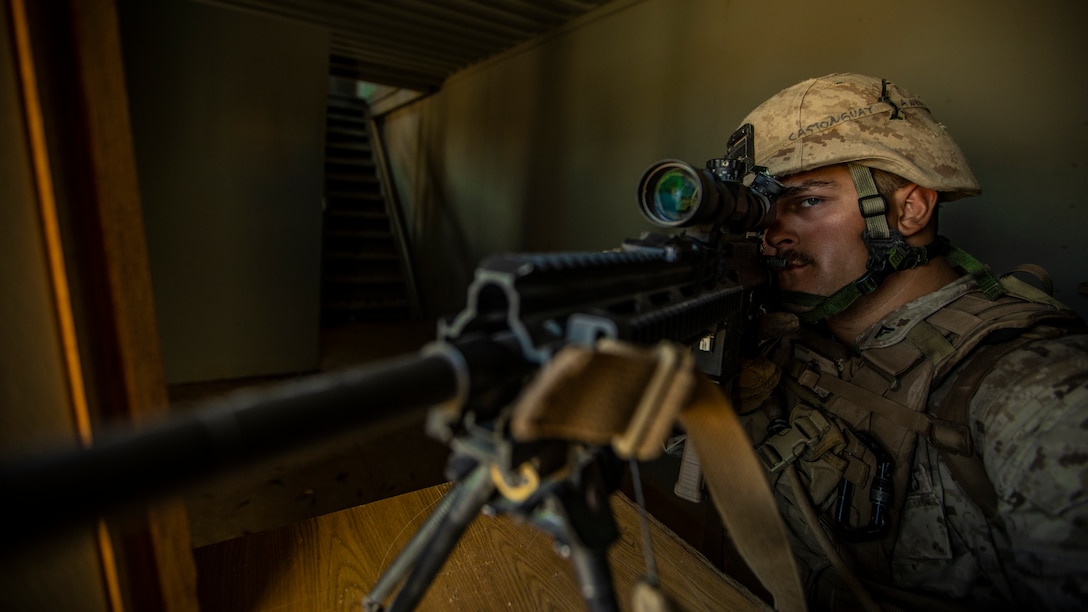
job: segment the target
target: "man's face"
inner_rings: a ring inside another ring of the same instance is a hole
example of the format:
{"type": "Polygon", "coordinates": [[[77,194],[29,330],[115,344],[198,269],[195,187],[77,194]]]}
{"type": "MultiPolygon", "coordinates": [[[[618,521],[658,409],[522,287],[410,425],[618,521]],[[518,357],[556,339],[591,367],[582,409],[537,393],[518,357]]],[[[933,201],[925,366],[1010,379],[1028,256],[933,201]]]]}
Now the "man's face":
{"type": "Polygon", "coordinates": [[[828,296],[865,274],[868,252],[861,238],[865,225],[859,210],[857,193],[846,166],[836,165],[796,174],[781,181],[787,189],[777,200],[777,215],[775,223],[764,233],[764,254],[785,259],[788,265],[777,273],[780,287],[785,290],[828,296]]]}

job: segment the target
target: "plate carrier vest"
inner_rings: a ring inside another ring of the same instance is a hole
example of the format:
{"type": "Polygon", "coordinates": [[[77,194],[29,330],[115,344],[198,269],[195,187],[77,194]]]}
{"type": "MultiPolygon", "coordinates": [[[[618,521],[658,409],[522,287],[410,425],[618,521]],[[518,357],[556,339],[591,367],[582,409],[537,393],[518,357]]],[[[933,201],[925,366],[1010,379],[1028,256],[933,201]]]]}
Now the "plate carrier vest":
{"type": "MultiPolygon", "coordinates": [[[[1056,337],[1084,326],[1075,313],[1042,291],[1008,273],[998,282],[986,273],[980,288],[958,296],[929,314],[867,341],[860,354],[829,338],[806,331],[780,341],[769,356],[782,369],[787,411],[768,426],[770,433],[756,450],[774,477],[785,465],[795,464],[816,512],[831,524],[835,543],[850,550],[858,576],[889,585],[892,547],[897,535],[899,513],[909,484],[918,435],[937,448],[958,483],[996,528],[1003,528],[997,510],[997,496],[974,447],[969,424],[970,401],[985,375],[1000,358],[1031,340],[1056,337]],[[934,410],[927,411],[930,394],[954,374],[954,385],[934,410]]],[[[807,529],[786,478],[778,478],[775,486],[786,498],[783,510],[792,525],[807,529]]],[[[1038,266],[1021,266],[1013,272],[1029,272],[1047,280],[1038,266]]]]}

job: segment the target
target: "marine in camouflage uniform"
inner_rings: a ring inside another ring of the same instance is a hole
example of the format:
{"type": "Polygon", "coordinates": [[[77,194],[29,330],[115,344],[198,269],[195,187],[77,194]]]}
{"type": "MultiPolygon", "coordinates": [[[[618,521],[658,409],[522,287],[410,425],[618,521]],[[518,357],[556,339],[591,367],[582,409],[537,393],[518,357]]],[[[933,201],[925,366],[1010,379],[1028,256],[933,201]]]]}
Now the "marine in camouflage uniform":
{"type": "Polygon", "coordinates": [[[960,149],[920,100],[888,81],[855,74],[836,74],[799,83],[770,98],[741,123],[753,126],[756,164],[783,182],[778,221],[763,236],[769,262],[778,269],[786,307],[804,323],[799,332],[767,340],[767,352],[782,365],[784,402],[748,421],[770,467],[804,577],[812,590],[812,607],[821,608],[869,596],[843,587],[843,574],[860,575],[876,600],[914,609],[942,601],[1001,608],[1011,604],[1038,609],[1086,609],[1088,597],[1088,337],[1070,310],[1016,279],[996,280],[983,265],[936,236],[936,204],[981,192],[960,149]],[[889,507],[880,534],[858,543],[830,517],[844,498],[840,483],[857,481],[858,493],[847,501],[849,523],[863,522],[872,498],[889,507]],[[839,201],[844,182],[857,202],[850,216],[826,203],[839,201]],[[883,450],[896,465],[885,481],[877,476],[883,450]],[[820,526],[801,510],[811,505],[820,526]],[[915,220],[913,197],[924,201],[915,220]],[[819,435],[811,435],[813,422],[822,423],[819,435]],[[822,545],[814,530],[831,535],[822,545]],[[801,476],[791,481],[782,476],[793,470],[801,476]],[[872,437],[878,450],[865,450],[872,437]]]}

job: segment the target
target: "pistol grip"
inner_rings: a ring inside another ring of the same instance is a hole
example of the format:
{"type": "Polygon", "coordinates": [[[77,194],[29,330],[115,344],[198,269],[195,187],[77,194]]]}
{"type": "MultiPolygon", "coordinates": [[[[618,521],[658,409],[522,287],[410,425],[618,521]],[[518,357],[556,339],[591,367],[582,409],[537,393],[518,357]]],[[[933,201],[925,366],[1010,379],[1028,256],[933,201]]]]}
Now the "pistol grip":
{"type": "Polygon", "coordinates": [[[699,503],[704,500],[703,487],[703,474],[700,463],[693,446],[686,441],[676,484],[673,493],[682,499],[695,503],[699,503]]]}

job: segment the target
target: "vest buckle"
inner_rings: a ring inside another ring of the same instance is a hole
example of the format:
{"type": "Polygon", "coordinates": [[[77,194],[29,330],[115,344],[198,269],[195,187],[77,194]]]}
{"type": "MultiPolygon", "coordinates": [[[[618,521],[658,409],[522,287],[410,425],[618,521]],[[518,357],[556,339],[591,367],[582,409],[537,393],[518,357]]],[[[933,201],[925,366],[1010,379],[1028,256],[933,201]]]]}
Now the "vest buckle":
{"type": "Polygon", "coordinates": [[[812,447],[817,444],[830,427],[830,423],[820,415],[818,420],[812,417],[819,415],[816,411],[811,414],[797,418],[790,426],[766,438],[756,449],[757,453],[772,474],[779,471],[803,455],[812,447]]]}

